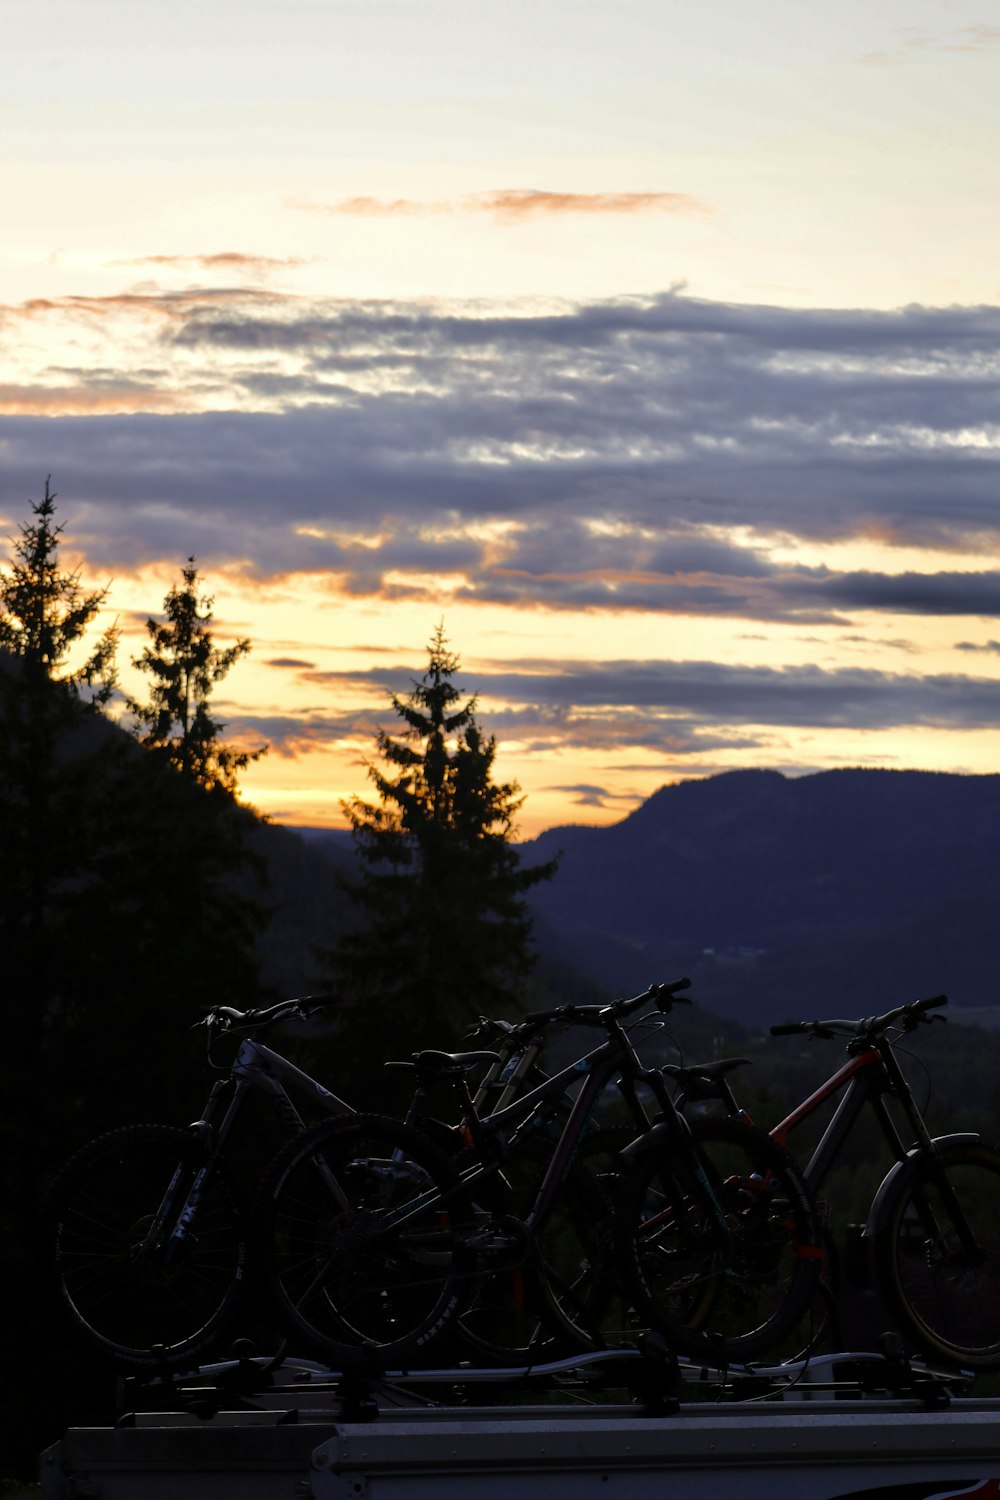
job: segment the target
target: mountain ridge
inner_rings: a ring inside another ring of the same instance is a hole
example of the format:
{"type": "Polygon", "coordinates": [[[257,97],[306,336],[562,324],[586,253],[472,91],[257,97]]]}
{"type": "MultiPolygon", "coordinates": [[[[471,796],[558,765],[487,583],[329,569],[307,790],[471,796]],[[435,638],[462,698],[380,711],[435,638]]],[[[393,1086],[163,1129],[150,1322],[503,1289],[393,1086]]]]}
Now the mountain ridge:
{"type": "Polygon", "coordinates": [[[683,968],[698,975],[706,1004],[741,1021],[885,1008],[921,993],[950,988],[969,1007],[996,1004],[1000,967],[1000,775],[849,768],[788,778],[778,771],[737,771],[662,787],[619,823],[602,828],[574,824],[551,829],[520,847],[530,863],[562,853],[556,879],[531,893],[540,945],[568,957],[612,988],[629,988],[683,968]]]}

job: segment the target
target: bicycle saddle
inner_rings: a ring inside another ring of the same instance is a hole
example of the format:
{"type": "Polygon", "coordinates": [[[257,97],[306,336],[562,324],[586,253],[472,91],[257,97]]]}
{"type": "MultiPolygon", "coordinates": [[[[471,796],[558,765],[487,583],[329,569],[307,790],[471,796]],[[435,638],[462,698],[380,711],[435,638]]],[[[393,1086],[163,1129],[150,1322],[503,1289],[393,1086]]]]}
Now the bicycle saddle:
{"type": "Polygon", "coordinates": [[[662,1073],[680,1085],[690,1098],[709,1098],[714,1096],[720,1082],[727,1073],[740,1066],[751,1064],[751,1059],[740,1057],[731,1057],[708,1062],[689,1065],[667,1064],[660,1069],[662,1073]]]}
{"type": "Polygon", "coordinates": [[[499,1055],[491,1051],[467,1051],[450,1053],[433,1049],[428,1049],[412,1054],[412,1061],[391,1063],[387,1066],[413,1068],[427,1075],[438,1076],[467,1071],[479,1065],[495,1063],[499,1060],[499,1055]]]}

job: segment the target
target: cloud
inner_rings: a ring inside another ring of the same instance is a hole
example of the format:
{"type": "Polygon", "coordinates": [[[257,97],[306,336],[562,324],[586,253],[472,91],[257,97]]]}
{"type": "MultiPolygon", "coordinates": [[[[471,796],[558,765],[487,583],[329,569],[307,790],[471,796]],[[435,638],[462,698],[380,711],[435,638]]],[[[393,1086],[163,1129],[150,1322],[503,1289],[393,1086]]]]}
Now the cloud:
{"type": "Polygon", "coordinates": [[[327,204],[294,199],[287,205],[300,211],[350,216],[391,217],[463,213],[470,214],[490,214],[507,221],[556,215],[590,215],[615,216],[657,213],[685,216],[704,216],[714,211],[708,204],[686,193],[657,191],[579,192],[519,188],[488,191],[451,200],[388,199],[359,195],[327,204]]]}
{"type": "Polygon", "coordinates": [[[704,215],[713,212],[709,205],[685,193],[669,192],[614,192],[592,193],[564,192],[527,189],[513,189],[481,194],[474,200],[478,209],[507,218],[522,218],[543,215],[583,214],[590,215],[631,215],[649,213],[664,213],[682,215],[704,215]]]}
{"type": "Polygon", "coordinates": [[[113,266],[161,268],[184,271],[197,270],[249,276],[255,278],[269,276],[276,273],[300,268],[313,262],[306,258],[296,257],[274,257],[237,251],[193,254],[155,254],[111,262],[113,266]]]}
{"type": "Polygon", "coordinates": [[[396,217],[450,214],[460,211],[462,204],[467,203],[469,199],[445,200],[422,200],[402,198],[379,198],[369,195],[360,194],[328,203],[304,199],[290,199],[285,206],[299,212],[339,216],[364,217],[396,217]]]}
{"type": "Polygon", "coordinates": [[[308,299],[257,289],[192,287],[178,292],[51,300],[13,310],[26,330],[55,317],[80,332],[73,371],[46,363],[0,392],[0,500],[9,510],[50,471],[62,485],[79,545],[102,571],[195,552],[206,567],[236,563],[256,577],[323,571],[337,587],[356,596],[571,609],[844,625],[860,614],[974,617],[1000,615],[1000,352],[1000,308],[904,308],[895,312],[795,310],[708,303],[682,294],[544,308],[308,299]],[[978,553],[982,569],[845,570],[775,561],[775,539],[785,544],[857,541],[978,553]]]}
{"type": "Polygon", "coordinates": [[[151,387],[148,383],[110,378],[104,381],[97,381],[91,376],[74,386],[0,384],[0,415],[37,416],[48,417],[123,413],[154,410],[171,411],[183,405],[175,391],[151,387]]]}
{"type": "MultiPolygon", "coordinates": [[[[536,751],[571,742],[575,748],[616,754],[639,748],[673,758],[765,744],[761,732],[771,728],[883,730],[911,726],[957,730],[993,728],[1000,722],[1000,681],[961,674],[923,676],[850,668],[732,666],[715,661],[630,660],[599,663],[554,661],[492,666],[480,663],[469,676],[481,701],[507,706],[480,712],[485,725],[504,743],[514,740],[536,751]]],[[[397,692],[405,675],[398,666],[324,675],[327,687],[397,692]]]]}
{"type": "Polygon", "coordinates": [[[305,714],[301,716],[256,714],[247,714],[235,710],[224,712],[226,740],[238,745],[257,746],[266,743],[269,755],[284,759],[293,759],[313,751],[327,749],[334,743],[358,739],[367,740],[371,737],[369,716],[359,714],[305,714]]]}
{"type": "Polygon", "coordinates": [[[616,792],[604,786],[586,783],[576,783],[565,785],[551,785],[544,788],[545,792],[562,794],[568,797],[575,805],[600,809],[614,808],[622,804],[632,805],[635,801],[635,794],[616,792]]]}
{"type": "Polygon", "coordinates": [[[905,28],[896,46],[863,54],[860,61],[870,65],[884,66],[929,59],[941,54],[975,54],[992,52],[1000,48],[1000,26],[979,23],[957,28],[949,33],[920,33],[911,28],[905,28]]]}
{"type": "MultiPolygon", "coordinates": [[[[573,754],[600,757],[621,776],[636,775],[643,786],[659,762],[664,776],[711,774],[732,764],[732,754],[764,764],[790,729],[876,731],[918,727],[955,731],[994,728],[1000,714],[1000,682],[958,674],[921,677],[870,670],[743,667],[708,661],[618,660],[606,663],[533,661],[524,667],[478,664],[468,678],[479,694],[481,722],[504,746],[515,746],[522,762],[573,746],[573,754]]],[[[289,758],[327,749],[335,742],[358,744],[357,764],[362,765],[364,747],[372,748],[377,727],[398,728],[387,698],[409,679],[399,664],[391,668],[318,675],[313,680],[341,698],[384,696],[381,709],[327,716],[311,713],[303,723],[293,718],[233,715],[227,728],[244,744],[270,743],[273,754],[289,758]]],[[[636,800],[625,789],[612,793],[597,781],[546,785],[585,808],[606,809],[636,800]]],[[[883,748],[865,759],[891,765],[895,757],[883,748]]]]}
{"type": "Polygon", "coordinates": [[[956,643],[955,650],[971,653],[996,654],[1000,655],[1000,641],[991,640],[988,642],[980,644],[968,642],[962,642],[956,643]]]}
{"type": "MultiPolygon", "coordinates": [[[[0,320],[24,328],[57,320],[87,330],[114,322],[119,330],[128,326],[135,337],[142,338],[144,324],[168,321],[186,322],[200,309],[210,308],[216,312],[231,302],[238,303],[241,309],[275,305],[286,307],[294,302],[288,295],[246,286],[221,287],[195,286],[167,291],[151,285],[118,293],[100,296],[72,295],[60,298],[33,298],[18,304],[0,305],[0,320]]],[[[130,352],[127,344],[121,353],[127,358],[130,352]]]]}

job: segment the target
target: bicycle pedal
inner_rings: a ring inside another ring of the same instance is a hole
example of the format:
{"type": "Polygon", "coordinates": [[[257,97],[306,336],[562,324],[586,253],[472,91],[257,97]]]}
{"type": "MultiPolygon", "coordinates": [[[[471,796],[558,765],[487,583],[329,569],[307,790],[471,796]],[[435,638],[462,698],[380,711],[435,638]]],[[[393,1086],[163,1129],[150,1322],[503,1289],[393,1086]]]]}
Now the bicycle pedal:
{"type": "Polygon", "coordinates": [[[466,1245],[485,1260],[492,1267],[497,1268],[505,1264],[517,1264],[524,1258],[530,1243],[530,1237],[526,1228],[521,1221],[510,1216],[501,1220],[493,1220],[470,1231],[465,1241],[466,1245]]]}

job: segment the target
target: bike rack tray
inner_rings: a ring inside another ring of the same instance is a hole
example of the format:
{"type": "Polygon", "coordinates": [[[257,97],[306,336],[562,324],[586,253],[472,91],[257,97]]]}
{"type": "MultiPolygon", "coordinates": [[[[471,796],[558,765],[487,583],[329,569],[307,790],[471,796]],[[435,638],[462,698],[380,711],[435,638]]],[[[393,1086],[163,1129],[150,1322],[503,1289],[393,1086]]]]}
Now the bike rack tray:
{"type": "Polygon", "coordinates": [[[528,1479],[533,1500],[607,1500],[616,1479],[626,1482],[629,1500],[777,1500],[897,1500],[904,1484],[907,1500],[1000,1495],[1000,1401],[962,1398],[934,1411],[913,1397],[724,1405],[696,1402],[664,1417],[639,1416],[621,1408],[550,1406],[383,1409],[376,1422],[345,1422],[311,1404],[326,1393],[308,1392],[296,1409],[223,1412],[204,1420],[185,1412],[137,1412],[128,1426],[72,1429],[41,1457],[45,1500],[245,1500],[510,1500],[512,1484],[528,1479]]]}

